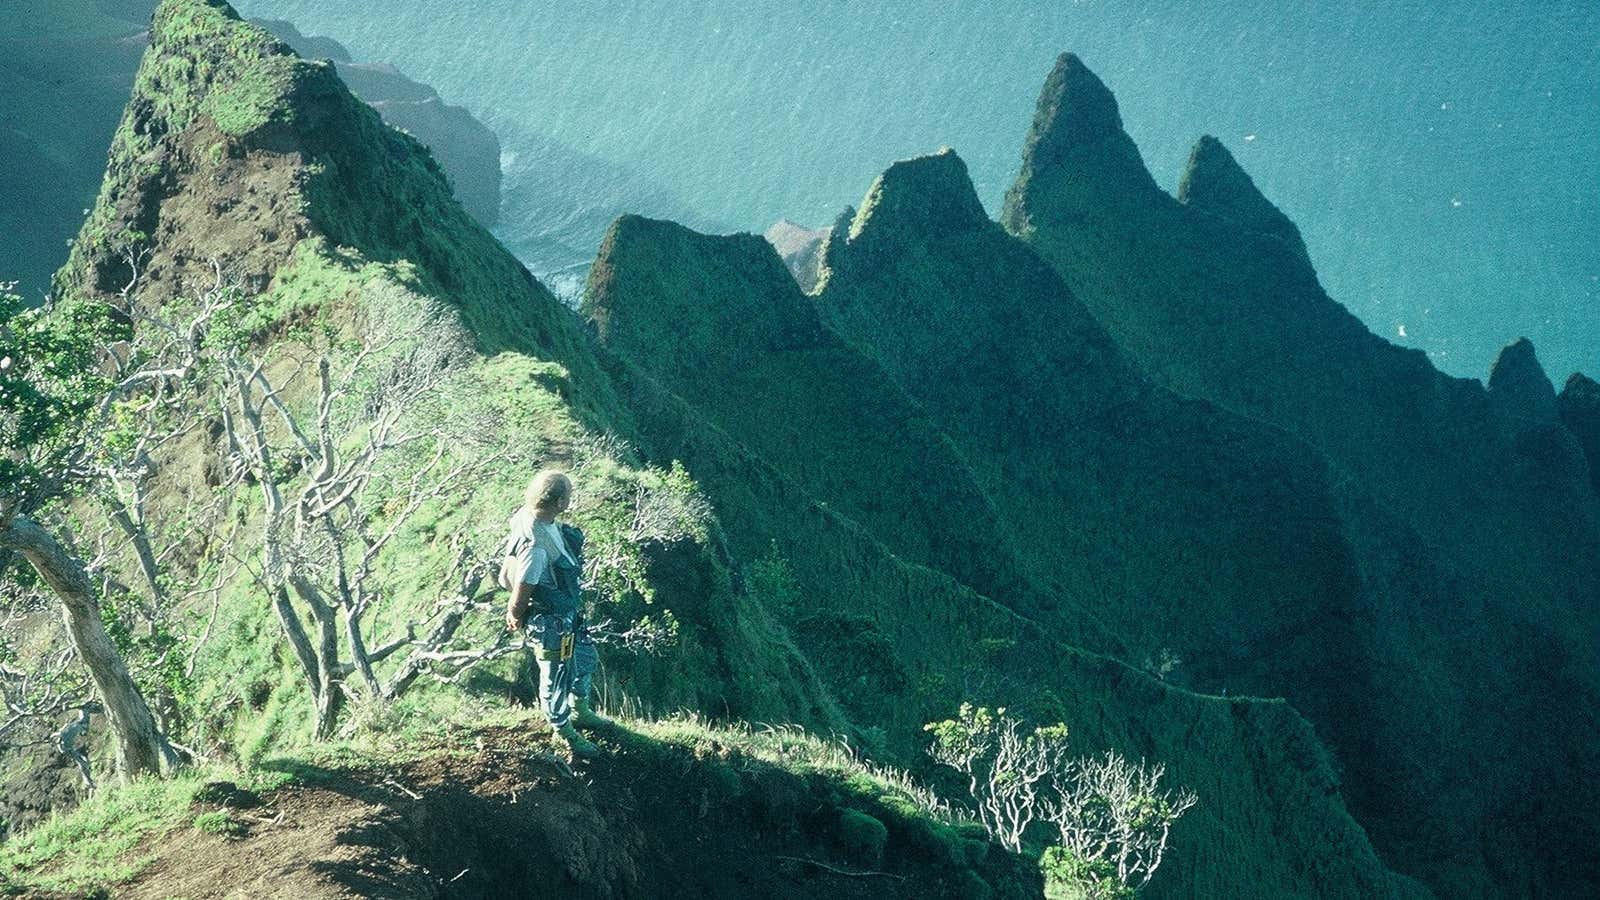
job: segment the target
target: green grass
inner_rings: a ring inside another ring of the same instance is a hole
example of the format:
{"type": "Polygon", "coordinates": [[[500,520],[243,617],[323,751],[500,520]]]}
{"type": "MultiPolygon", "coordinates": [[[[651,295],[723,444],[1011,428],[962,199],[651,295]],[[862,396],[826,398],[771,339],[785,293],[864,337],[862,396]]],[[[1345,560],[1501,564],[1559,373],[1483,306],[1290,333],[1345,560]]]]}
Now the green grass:
{"type": "MultiPolygon", "coordinates": [[[[1064,636],[1122,651],[1101,619],[1109,605],[1124,613],[1127,644],[1190,632],[1194,618],[1161,588],[1167,562],[1206,567],[1215,547],[1180,547],[1161,558],[1149,529],[1116,530],[1128,510],[1158,521],[1188,500],[1142,483],[1145,469],[1127,464],[1115,506],[1089,477],[1107,458],[1063,455],[1030,471],[982,442],[998,418],[982,399],[1005,396],[1048,354],[1039,342],[1016,347],[1008,377],[925,382],[923,404],[896,389],[906,373],[851,346],[868,338],[831,339],[770,251],[756,239],[730,239],[697,257],[648,234],[622,266],[654,266],[635,300],[675,303],[667,322],[693,332],[681,343],[657,323],[611,357],[596,350],[564,309],[454,203],[434,161],[340,89],[324,69],[277,55],[262,34],[205,2],[176,0],[165,5],[137,90],[159,122],[124,120],[101,199],[75,254],[105,253],[129,225],[116,219],[155,147],[204,161],[216,142],[204,119],[236,137],[226,152],[247,151],[251,133],[267,124],[311,158],[297,197],[314,231],[237,324],[285,356],[385,315],[447,309],[450,328],[415,334],[393,351],[425,349],[448,330],[481,355],[455,374],[439,407],[451,415],[488,414],[457,433],[508,453],[503,463],[421,509],[381,560],[385,596],[368,623],[374,645],[438,597],[458,538],[491,548],[535,467],[556,464],[575,471],[581,493],[571,517],[588,531],[592,547],[623,550],[633,586],[608,599],[610,613],[671,612],[682,624],[682,644],[661,658],[603,652],[602,696],[647,717],[681,707],[747,721],[798,722],[803,726],[715,725],[691,716],[634,723],[641,751],[709,762],[700,776],[719,794],[734,794],[762,766],[819,780],[831,803],[881,823],[893,840],[915,840],[960,870],[981,856],[951,813],[907,776],[861,759],[854,746],[910,766],[921,762],[921,725],[965,700],[1044,710],[1070,724],[1084,748],[1154,753],[1202,795],[1202,807],[1181,825],[1172,865],[1218,896],[1250,883],[1260,896],[1294,896],[1306,871],[1341,885],[1378,866],[1337,799],[1337,784],[1309,726],[1283,704],[1220,700],[1166,687],[1105,656],[1073,650],[1064,636]],[[640,490],[666,490],[679,460],[720,514],[700,535],[629,548],[631,518],[640,490]],[[947,529],[952,516],[992,538],[991,496],[1005,500],[1021,534],[999,556],[1033,561],[1033,604],[993,602],[1013,569],[961,568],[980,554],[947,529]],[[978,414],[964,431],[936,418],[945,402],[978,414]],[[678,373],[647,353],[665,348],[692,357],[678,373]],[[766,558],[753,583],[741,578],[744,561],[766,558]],[[1044,523],[1059,523],[1076,542],[1068,548],[1044,523]],[[1107,584],[1080,584],[1085,572],[1110,573],[1107,584]],[[781,565],[805,576],[786,585],[781,565]],[[759,290],[730,290],[742,278],[759,290]]],[[[455,685],[424,685],[392,705],[353,700],[336,741],[309,743],[310,704],[258,588],[242,577],[223,592],[217,631],[197,659],[196,734],[242,762],[304,778],[316,767],[379,765],[448,741],[461,753],[474,725],[537,723],[505,696],[520,672],[511,660],[455,685]]],[[[1048,272],[993,231],[922,246],[890,234],[854,273],[831,278],[820,303],[860,299],[865,317],[912,302],[938,303],[962,337],[1015,334],[1014,322],[982,319],[990,298],[1036,297],[1048,272]]],[[[856,219],[851,238],[877,242],[873,222],[905,208],[884,181],[856,219]]],[[[1203,611],[1232,603],[1198,579],[1177,598],[1203,611]]],[[[498,627],[492,612],[463,632],[463,640],[488,641],[498,627]]],[[[247,493],[225,515],[249,523],[260,511],[247,493]]],[[[841,841],[876,829],[838,816],[841,841]]],[[[629,273],[596,267],[595,291],[629,273]]],[[[926,314],[895,336],[925,339],[926,314]]],[[[195,824],[184,812],[159,827],[195,824]]],[[[1073,383],[1094,397],[1100,381],[1073,383]]]]}
{"type": "Polygon", "coordinates": [[[223,810],[215,810],[201,813],[195,816],[192,822],[192,826],[196,831],[207,834],[235,837],[245,834],[245,826],[223,810]]]}
{"type": "MultiPolygon", "coordinates": [[[[649,552],[634,531],[634,507],[642,493],[692,505],[700,490],[682,470],[641,464],[628,445],[585,427],[572,410],[568,369],[561,364],[510,352],[459,362],[426,408],[410,412],[418,424],[460,423],[452,439],[472,453],[501,454],[499,463],[472,474],[470,490],[453,490],[419,508],[379,559],[379,578],[386,591],[365,622],[370,647],[386,642],[449,590],[451,564],[462,541],[484,555],[493,552],[530,476],[541,466],[557,465],[572,471],[580,488],[569,518],[586,531],[590,555],[617,559],[615,576],[593,594],[595,618],[676,617],[682,621],[679,646],[661,657],[637,657],[606,651],[601,692],[646,697],[658,708],[722,708],[741,693],[740,708],[771,715],[797,706],[792,645],[759,606],[741,608],[710,531],[694,529],[649,552]]],[[[406,263],[372,263],[350,250],[330,251],[320,238],[304,241],[265,294],[249,300],[232,326],[246,341],[272,334],[278,359],[292,359],[331,339],[336,371],[351,357],[343,339],[355,321],[369,328],[400,327],[399,341],[379,355],[366,379],[378,377],[386,361],[449,341],[450,314],[439,324],[406,332],[408,317],[441,310],[406,263]]],[[[248,763],[305,748],[312,713],[307,690],[281,641],[278,625],[258,586],[242,573],[222,592],[212,636],[198,654],[195,740],[218,741],[248,763]]],[[[511,657],[481,670],[458,684],[436,684],[425,677],[395,705],[352,702],[346,718],[371,720],[392,731],[420,727],[476,702],[477,693],[504,700],[506,689],[527,681],[524,662],[511,657]]],[[[241,490],[225,509],[217,530],[237,521],[247,534],[259,526],[260,501],[252,490],[241,490]]],[[[487,645],[500,633],[499,616],[488,612],[471,619],[457,638],[465,645],[487,645]]],[[[365,499],[380,529],[391,502],[385,479],[365,499]]],[[[398,475],[432,451],[425,447],[394,456],[389,474],[398,475]]],[[[197,633],[212,611],[205,602],[184,612],[197,633]]],[[[304,387],[285,394],[291,406],[305,408],[304,387]]],[[[378,666],[381,679],[402,662],[403,652],[378,666]]]]}
{"type": "Polygon", "coordinates": [[[223,813],[193,815],[190,807],[196,793],[208,781],[227,779],[251,790],[273,790],[287,783],[278,773],[259,773],[227,767],[208,767],[186,771],[167,779],[143,779],[125,784],[107,784],[71,812],[56,815],[0,844],[0,871],[32,888],[86,893],[134,877],[154,860],[136,851],[142,843],[189,825],[204,830],[221,826],[215,819],[223,813]]]}
{"type": "Polygon", "coordinates": [[[697,714],[684,713],[662,719],[633,721],[628,724],[640,734],[663,745],[681,747],[697,757],[732,757],[772,765],[797,774],[820,774],[835,779],[850,792],[862,798],[891,798],[922,815],[950,825],[972,821],[914,780],[907,772],[867,760],[843,738],[826,739],[793,725],[776,725],[741,722],[715,723],[697,714]]]}

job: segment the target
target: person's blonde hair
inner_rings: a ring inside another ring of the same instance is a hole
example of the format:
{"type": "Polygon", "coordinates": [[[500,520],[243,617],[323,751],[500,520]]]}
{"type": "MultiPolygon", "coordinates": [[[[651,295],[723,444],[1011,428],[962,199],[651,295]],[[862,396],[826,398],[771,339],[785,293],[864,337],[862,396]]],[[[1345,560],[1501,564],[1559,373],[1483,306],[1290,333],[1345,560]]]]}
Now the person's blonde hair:
{"type": "Polygon", "coordinates": [[[570,502],[572,494],[572,481],[564,472],[546,468],[537,473],[529,483],[525,491],[524,506],[539,513],[554,514],[564,511],[570,502]]]}

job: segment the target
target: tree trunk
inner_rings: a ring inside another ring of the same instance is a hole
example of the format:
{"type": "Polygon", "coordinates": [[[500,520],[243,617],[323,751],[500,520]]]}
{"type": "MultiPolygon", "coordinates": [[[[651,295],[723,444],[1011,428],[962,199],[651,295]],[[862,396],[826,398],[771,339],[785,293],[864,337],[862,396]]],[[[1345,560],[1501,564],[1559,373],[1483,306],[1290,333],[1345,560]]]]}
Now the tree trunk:
{"type": "Polygon", "coordinates": [[[273,588],[273,607],[278,616],[284,635],[301,667],[311,693],[315,698],[324,691],[316,654],[302,625],[285,585],[279,584],[273,588]]]}
{"type": "Polygon", "coordinates": [[[322,680],[322,692],[317,699],[318,713],[315,734],[316,739],[321,740],[332,737],[343,698],[342,680],[338,672],[338,650],[336,618],[332,608],[314,609],[313,613],[318,625],[318,653],[319,673],[322,680]]]}
{"type": "Polygon", "coordinates": [[[372,661],[366,646],[362,631],[360,614],[345,608],[346,637],[355,669],[369,689],[376,700],[385,700],[381,685],[375,674],[372,661]]]}
{"type": "Polygon", "coordinates": [[[314,650],[320,688],[316,695],[317,711],[315,734],[316,739],[324,739],[331,736],[343,698],[338,652],[337,614],[333,606],[323,599],[314,584],[302,576],[291,574],[288,579],[295,592],[309,608],[317,629],[314,650]]]}
{"type": "Polygon", "coordinates": [[[19,516],[0,526],[0,545],[20,551],[60,600],[65,623],[77,655],[88,669],[102,701],[113,732],[117,770],[125,776],[161,773],[164,742],[143,697],[105,630],[91,582],[81,562],[70,554],[52,535],[30,520],[19,516]]]}
{"type": "Polygon", "coordinates": [[[314,737],[319,740],[331,737],[342,703],[342,691],[337,659],[337,633],[333,610],[312,595],[308,599],[306,592],[313,589],[304,581],[294,581],[295,593],[308,600],[317,629],[317,638],[314,643],[302,625],[287,588],[282,583],[273,589],[273,603],[285,635],[300,664],[316,709],[314,737]]]}

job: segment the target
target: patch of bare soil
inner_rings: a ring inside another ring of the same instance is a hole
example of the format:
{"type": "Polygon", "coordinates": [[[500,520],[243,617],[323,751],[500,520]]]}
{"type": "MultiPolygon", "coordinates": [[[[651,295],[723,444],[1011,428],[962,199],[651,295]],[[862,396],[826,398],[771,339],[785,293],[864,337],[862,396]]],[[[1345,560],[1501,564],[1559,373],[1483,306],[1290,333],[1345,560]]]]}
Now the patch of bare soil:
{"type": "MultiPolygon", "coordinates": [[[[157,861],[113,896],[135,898],[320,898],[691,897],[836,898],[989,896],[972,871],[950,865],[892,834],[880,866],[862,867],[832,833],[840,813],[823,782],[779,770],[705,760],[616,729],[597,735],[608,755],[573,767],[550,753],[541,736],[493,730],[401,766],[361,770],[298,768],[296,784],[258,798],[220,790],[196,804],[196,812],[225,808],[244,831],[232,837],[181,829],[139,849],[157,861]]],[[[985,879],[1014,882],[1010,861],[992,859],[985,879]]]]}
{"type": "MultiPolygon", "coordinates": [[[[140,854],[153,854],[157,861],[133,884],[115,891],[114,896],[158,900],[175,897],[197,898],[436,897],[426,873],[415,862],[396,852],[395,810],[332,786],[277,791],[270,803],[253,809],[228,811],[245,830],[241,837],[207,834],[191,828],[178,830],[140,849],[140,854]]],[[[196,812],[204,811],[212,805],[197,804],[196,812]]]]}

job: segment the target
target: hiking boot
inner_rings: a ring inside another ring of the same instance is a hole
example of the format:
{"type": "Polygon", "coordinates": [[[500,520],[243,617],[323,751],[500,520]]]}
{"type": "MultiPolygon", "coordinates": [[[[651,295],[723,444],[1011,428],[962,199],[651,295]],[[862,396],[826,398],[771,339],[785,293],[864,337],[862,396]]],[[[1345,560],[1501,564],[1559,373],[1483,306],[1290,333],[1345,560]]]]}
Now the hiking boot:
{"type": "Polygon", "coordinates": [[[600,752],[600,748],[577,731],[578,730],[569,722],[556,730],[556,736],[566,743],[574,757],[586,759],[596,757],[600,752]]]}
{"type": "Polygon", "coordinates": [[[603,727],[613,724],[611,719],[595,711],[588,699],[578,699],[574,698],[573,703],[574,714],[573,719],[578,726],[585,728],[603,727]]]}

